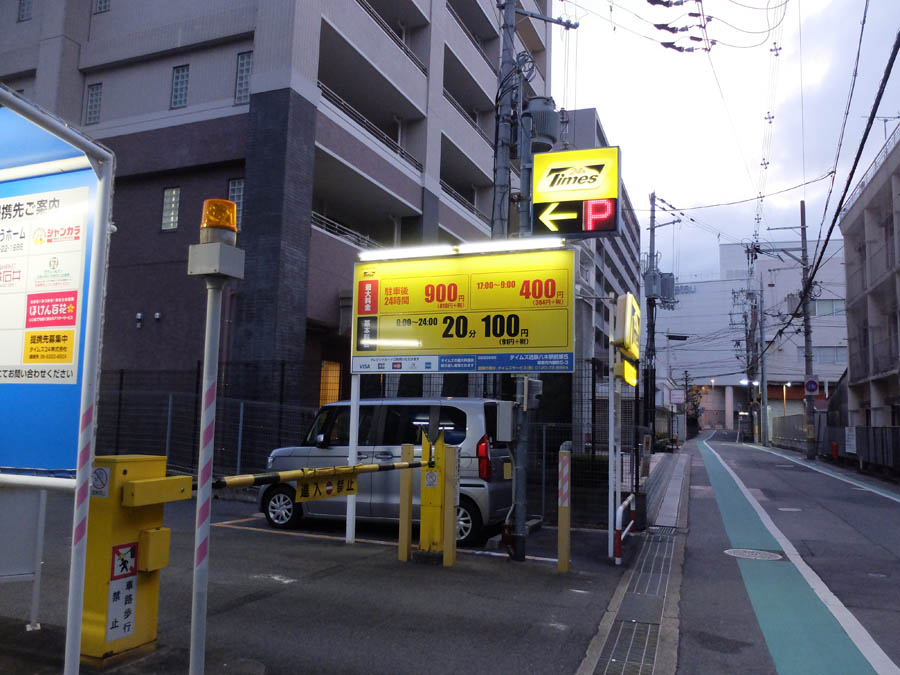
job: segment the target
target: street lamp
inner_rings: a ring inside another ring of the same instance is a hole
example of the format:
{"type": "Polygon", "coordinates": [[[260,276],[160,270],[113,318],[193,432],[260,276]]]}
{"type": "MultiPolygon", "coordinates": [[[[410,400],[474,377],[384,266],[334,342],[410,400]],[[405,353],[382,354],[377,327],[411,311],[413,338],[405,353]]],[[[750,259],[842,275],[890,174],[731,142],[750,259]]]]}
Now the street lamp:
{"type": "Polygon", "coordinates": [[[784,415],[786,418],[786,388],[792,387],[791,386],[791,382],[787,382],[783,384],[783,407],[784,415]]]}

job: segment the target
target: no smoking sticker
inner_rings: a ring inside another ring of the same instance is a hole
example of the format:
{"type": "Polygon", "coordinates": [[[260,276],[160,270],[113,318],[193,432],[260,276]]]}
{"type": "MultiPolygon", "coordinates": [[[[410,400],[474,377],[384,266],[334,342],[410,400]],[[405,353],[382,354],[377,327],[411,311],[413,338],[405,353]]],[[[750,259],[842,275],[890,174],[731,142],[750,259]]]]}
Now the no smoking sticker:
{"type": "Polygon", "coordinates": [[[110,475],[108,467],[97,467],[92,471],[91,478],[91,497],[108,497],[109,491],[109,479],[110,475]]]}

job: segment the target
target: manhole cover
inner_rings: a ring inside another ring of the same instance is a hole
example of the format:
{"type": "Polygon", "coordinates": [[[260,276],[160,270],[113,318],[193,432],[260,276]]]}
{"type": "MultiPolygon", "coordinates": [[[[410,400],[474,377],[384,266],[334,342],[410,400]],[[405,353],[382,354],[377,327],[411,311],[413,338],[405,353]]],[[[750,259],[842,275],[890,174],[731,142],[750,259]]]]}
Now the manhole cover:
{"type": "Polygon", "coordinates": [[[749,549],[729,549],[724,551],[728,555],[739,558],[771,561],[783,559],[780,554],[768,551],[749,549]]]}

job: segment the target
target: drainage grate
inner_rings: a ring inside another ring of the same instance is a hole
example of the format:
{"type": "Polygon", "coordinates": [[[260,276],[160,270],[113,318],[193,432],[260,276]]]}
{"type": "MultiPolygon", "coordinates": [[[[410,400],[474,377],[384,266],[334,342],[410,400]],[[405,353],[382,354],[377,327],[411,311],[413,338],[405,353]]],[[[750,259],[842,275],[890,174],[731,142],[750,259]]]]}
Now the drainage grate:
{"type": "Polygon", "coordinates": [[[665,597],[672,564],[675,537],[656,534],[645,537],[642,548],[637,559],[629,586],[628,591],[635,594],[661,597],[665,597]]]}
{"type": "Polygon", "coordinates": [[[605,675],[652,675],[659,636],[659,625],[626,621],[616,621],[613,625],[594,673],[605,675]]]}

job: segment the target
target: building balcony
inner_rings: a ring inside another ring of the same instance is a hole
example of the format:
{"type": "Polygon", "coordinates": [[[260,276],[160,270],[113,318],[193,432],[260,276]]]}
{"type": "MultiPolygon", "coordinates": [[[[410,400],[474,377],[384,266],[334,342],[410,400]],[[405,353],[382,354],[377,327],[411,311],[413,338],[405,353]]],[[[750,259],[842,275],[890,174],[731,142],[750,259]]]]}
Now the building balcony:
{"type": "Polygon", "coordinates": [[[898,371],[898,349],[896,337],[889,336],[873,344],[872,353],[872,365],[871,372],[872,376],[892,373],[898,371]]]}
{"type": "Polygon", "coordinates": [[[869,359],[867,351],[851,352],[849,359],[849,381],[852,383],[863,381],[869,377],[869,359]]]}
{"type": "Polygon", "coordinates": [[[865,267],[860,267],[854,270],[849,270],[847,274],[847,303],[851,302],[859,297],[863,295],[868,286],[867,283],[867,277],[865,267]]]}
{"type": "Polygon", "coordinates": [[[323,98],[337,108],[354,122],[369,135],[401,158],[418,171],[422,171],[423,167],[422,163],[407,151],[393,138],[362,113],[352,106],[324,84],[319,81],[318,86],[322,93],[323,98]]]}
{"type": "MultiPolygon", "coordinates": [[[[446,6],[448,13],[452,16],[471,45],[491,71],[496,76],[498,72],[498,68],[497,59],[490,57],[484,46],[488,41],[484,39],[479,39],[470,29],[454,8],[448,3],[446,6]]],[[[492,39],[496,41],[496,36],[492,39]]]]}
{"type": "Polygon", "coordinates": [[[896,264],[893,239],[887,239],[884,243],[877,247],[871,254],[869,260],[870,277],[873,283],[878,283],[885,274],[892,272],[896,264]]]}
{"type": "Polygon", "coordinates": [[[356,0],[357,4],[364,10],[375,23],[391,40],[395,45],[423,74],[427,75],[428,70],[426,65],[422,61],[381,16],[373,6],[366,0],[356,0]]]}
{"type": "Polygon", "coordinates": [[[450,184],[443,180],[440,183],[443,192],[454,199],[453,200],[479,219],[485,225],[490,225],[490,217],[481,211],[469,200],[453,188],[450,184]]]}

